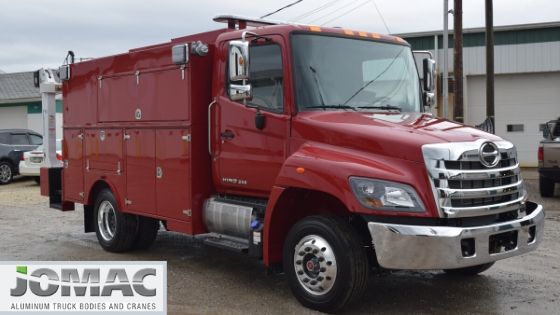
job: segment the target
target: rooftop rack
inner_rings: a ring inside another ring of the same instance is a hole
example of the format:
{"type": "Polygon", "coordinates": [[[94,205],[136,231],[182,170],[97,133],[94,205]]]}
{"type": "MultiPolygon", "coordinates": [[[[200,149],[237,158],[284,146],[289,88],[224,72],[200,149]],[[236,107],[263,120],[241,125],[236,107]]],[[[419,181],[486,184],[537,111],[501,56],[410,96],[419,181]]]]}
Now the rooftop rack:
{"type": "Polygon", "coordinates": [[[306,24],[297,23],[288,21],[272,20],[250,17],[234,15],[217,15],[212,19],[216,22],[223,23],[227,23],[229,29],[244,29],[248,26],[257,27],[261,26],[276,25],[292,25],[305,26],[306,24]]]}

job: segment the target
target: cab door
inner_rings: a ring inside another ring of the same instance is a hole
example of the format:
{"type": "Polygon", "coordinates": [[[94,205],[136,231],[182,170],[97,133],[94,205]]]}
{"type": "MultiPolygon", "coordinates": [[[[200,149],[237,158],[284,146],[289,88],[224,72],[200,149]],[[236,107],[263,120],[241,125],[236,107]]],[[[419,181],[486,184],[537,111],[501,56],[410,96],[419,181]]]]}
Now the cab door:
{"type": "MultiPolygon", "coordinates": [[[[250,193],[258,195],[268,195],[286,157],[290,118],[286,110],[284,94],[284,72],[286,63],[283,57],[280,42],[281,38],[272,36],[273,41],[253,41],[249,49],[250,61],[249,70],[253,96],[251,100],[235,101],[230,98],[227,91],[216,99],[215,110],[215,132],[213,136],[216,149],[213,168],[218,177],[217,184],[221,191],[233,193],[250,193]]],[[[228,50],[227,42],[222,49],[228,50]]]]}

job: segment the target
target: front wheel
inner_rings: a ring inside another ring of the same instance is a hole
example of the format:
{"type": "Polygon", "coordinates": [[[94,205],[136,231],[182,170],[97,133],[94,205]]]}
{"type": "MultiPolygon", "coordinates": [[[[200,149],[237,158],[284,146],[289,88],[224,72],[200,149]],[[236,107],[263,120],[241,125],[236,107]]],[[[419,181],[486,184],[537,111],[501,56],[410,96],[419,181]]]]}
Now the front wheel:
{"type": "Polygon", "coordinates": [[[138,222],[137,217],[133,215],[122,213],[118,208],[115,198],[110,190],[106,189],[99,193],[95,204],[94,213],[94,217],[96,221],[95,229],[98,240],[102,248],[110,252],[123,252],[132,249],[136,239],[138,222]]]}
{"type": "Polygon", "coordinates": [[[304,219],[295,224],[288,234],[284,247],[284,266],[292,292],[299,301],[306,307],[325,312],[335,312],[360,299],[366,289],[368,276],[368,261],[366,253],[360,239],[348,223],[341,219],[332,217],[312,216],[304,219]]]}
{"type": "Polygon", "coordinates": [[[490,262],[492,263],[489,263],[468,267],[453,269],[445,269],[444,271],[449,274],[455,275],[468,276],[474,276],[479,274],[487,270],[493,266],[495,262],[490,262]]]}

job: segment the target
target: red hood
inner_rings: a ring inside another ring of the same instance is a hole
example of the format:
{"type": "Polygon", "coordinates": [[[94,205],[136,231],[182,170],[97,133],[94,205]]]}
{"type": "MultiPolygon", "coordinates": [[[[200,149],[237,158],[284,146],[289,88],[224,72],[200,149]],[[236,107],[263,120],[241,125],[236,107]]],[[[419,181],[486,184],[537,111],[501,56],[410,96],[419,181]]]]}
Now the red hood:
{"type": "Polygon", "coordinates": [[[503,140],[496,136],[462,124],[443,119],[435,118],[428,114],[418,113],[373,113],[329,111],[314,111],[312,112],[301,112],[294,118],[292,136],[297,138],[351,148],[408,160],[423,162],[421,149],[422,145],[431,143],[475,141],[480,138],[495,141],[503,140]]]}

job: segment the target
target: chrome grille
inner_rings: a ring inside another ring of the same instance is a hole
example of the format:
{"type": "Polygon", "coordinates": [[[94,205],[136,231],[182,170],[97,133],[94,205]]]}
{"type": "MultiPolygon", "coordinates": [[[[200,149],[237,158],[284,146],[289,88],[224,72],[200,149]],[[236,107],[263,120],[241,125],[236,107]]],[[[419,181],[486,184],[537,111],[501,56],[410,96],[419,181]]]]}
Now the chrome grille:
{"type": "Polygon", "coordinates": [[[423,153],[438,209],[441,217],[464,217],[481,216],[495,214],[522,209],[526,198],[526,192],[520,171],[515,148],[510,142],[504,141],[495,142],[500,154],[500,160],[495,167],[486,167],[480,161],[479,149],[487,140],[479,140],[472,142],[431,144],[422,146],[423,153]]]}

